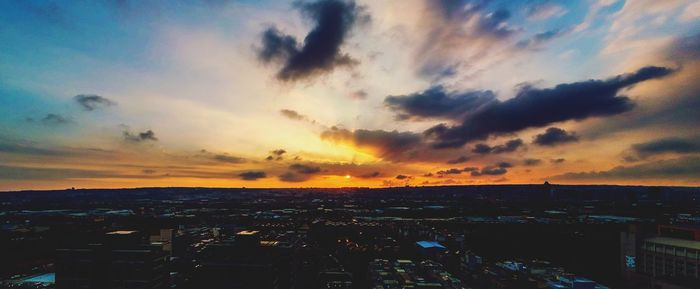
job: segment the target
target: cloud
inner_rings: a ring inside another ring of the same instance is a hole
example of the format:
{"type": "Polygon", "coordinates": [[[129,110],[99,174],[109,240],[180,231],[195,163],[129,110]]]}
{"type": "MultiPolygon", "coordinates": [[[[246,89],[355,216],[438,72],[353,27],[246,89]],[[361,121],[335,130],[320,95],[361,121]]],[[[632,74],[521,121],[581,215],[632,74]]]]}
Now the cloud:
{"type": "Polygon", "coordinates": [[[631,166],[619,166],[609,170],[605,171],[577,172],[563,174],[552,177],[552,179],[563,180],[632,180],[636,181],[640,179],[686,180],[697,180],[698,175],[700,175],[700,157],[688,157],[684,158],[679,158],[668,160],[663,160],[642,164],[631,166]]]}
{"type": "Polygon", "coordinates": [[[301,114],[294,110],[286,109],[282,109],[283,110],[280,110],[281,115],[282,115],[292,120],[302,121],[306,121],[314,123],[316,122],[311,120],[305,115],[301,114]]]}
{"type": "Polygon", "coordinates": [[[409,132],[388,131],[380,130],[368,130],[360,129],[352,131],[343,128],[334,127],[325,131],[321,135],[322,139],[340,143],[350,144],[358,148],[366,149],[380,157],[392,160],[398,160],[402,158],[403,154],[413,149],[420,144],[422,139],[421,135],[409,132]]]}
{"type": "Polygon", "coordinates": [[[461,156],[455,159],[448,160],[446,163],[451,164],[455,164],[467,162],[469,159],[469,157],[465,156],[461,156]]]}
{"type": "Polygon", "coordinates": [[[427,180],[422,182],[421,185],[453,185],[460,184],[460,182],[453,179],[447,179],[445,180],[429,181],[427,180]]]}
{"type": "Polygon", "coordinates": [[[480,171],[476,170],[471,171],[471,175],[474,176],[495,175],[503,175],[507,173],[507,169],[502,167],[496,166],[485,166],[487,167],[483,167],[480,171]]]}
{"type": "Polygon", "coordinates": [[[213,159],[220,162],[230,163],[237,164],[241,163],[245,163],[246,161],[244,158],[233,156],[226,154],[216,154],[212,156],[212,160],[213,159]]]}
{"type": "Polygon", "coordinates": [[[496,154],[511,152],[513,152],[524,145],[523,141],[520,139],[512,139],[501,145],[497,145],[492,147],[486,144],[481,143],[476,145],[471,151],[478,154],[487,154],[491,153],[496,154]]]}
{"type": "Polygon", "coordinates": [[[700,32],[690,35],[671,39],[670,43],[655,51],[656,57],[666,62],[675,63],[680,67],[674,76],[664,81],[663,86],[659,85],[653,92],[640,97],[637,104],[639,108],[629,114],[610,122],[602,122],[583,128],[586,135],[595,136],[617,132],[624,132],[641,129],[648,130],[667,130],[676,131],[680,129],[692,131],[700,121],[700,114],[697,113],[697,109],[700,105],[700,58],[700,32]]]}
{"type": "Polygon", "coordinates": [[[534,34],[532,37],[522,40],[516,43],[517,48],[530,49],[541,49],[545,43],[568,34],[572,29],[564,29],[556,28],[553,29],[534,34]]]}
{"type": "Polygon", "coordinates": [[[97,109],[112,106],[117,104],[113,101],[101,96],[97,95],[88,95],[82,94],[80,95],[76,95],[74,98],[79,105],[83,107],[84,110],[88,111],[92,111],[97,109]]]}
{"type": "Polygon", "coordinates": [[[436,174],[439,175],[459,174],[460,174],[464,171],[461,169],[452,168],[452,169],[438,171],[436,174]]]}
{"type": "Polygon", "coordinates": [[[244,180],[254,181],[261,178],[266,178],[267,176],[265,172],[263,171],[246,171],[248,172],[243,172],[239,174],[239,177],[244,180]]]}
{"type": "Polygon", "coordinates": [[[700,59],[700,33],[696,33],[688,36],[680,37],[676,38],[669,46],[666,50],[667,55],[668,53],[668,58],[679,61],[697,60],[700,59]]]}
{"type": "Polygon", "coordinates": [[[270,152],[270,156],[269,154],[265,159],[269,161],[276,160],[278,161],[283,159],[283,156],[286,152],[286,150],[282,149],[277,149],[270,152]]]}
{"type": "Polygon", "coordinates": [[[528,166],[535,166],[541,164],[542,161],[539,159],[527,159],[523,160],[523,165],[528,166]]]}
{"type": "Polygon", "coordinates": [[[351,98],[357,100],[363,100],[367,99],[368,95],[368,94],[366,91],[362,90],[358,90],[349,95],[351,98]]]}
{"type": "Polygon", "coordinates": [[[18,141],[8,140],[0,138],[0,153],[20,154],[31,155],[54,156],[61,156],[66,155],[71,153],[64,150],[59,149],[45,148],[39,147],[34,144],[30,142],[22,141],[18,141]]]}
{"type": "Polygon", "coordinates": [[[408,180],[412,178],[411,176],[403,175],[397,175],[395,178],[395,179],[400,180],[408,180]]]}
{"type": "Polygon", "coordinates": [[[381,176],[381,173],[377,171],[369,173],[359,175],[358,177],[363,178],[376,178],[381,176]]]}
{"type": "Polygon", "coordinates": [[[513,167],[513,164],[508,162],[499,162],[497,165],[498,167],[503,168],[509,168],[513,167]]]}
{"type": "Polygon", "coordinates": [[[470,172],[471,176],[477,176],[475,177],[487,175],[493,176],[496,175],[504,175],[509,171],[506,169],[513,167],[513,164],[508,162],[500,162],[496,164],[483,167],[479,170],[478,168],[474,167],[468,167],[461,170],[465,172],[470,172]]]}
{"type": "Polygon", "coordinates": [[[700,153],[700,138],[691,139],[687,138],[670,137],[668,138],[663,138],[654,140],[647,142],[635,144],[631,146],[625,159],[629,161],[637,161],[645,159],[652,156],[671,153],[682,154],[700,153]]]}
{"type": "Polygon", "coordinates": [[[287,171],[278,177],[281,181],[288,182],[302,182],[308,180],[315,174],[321,172],[321,168],[317,166],[300,164],[293,164],[289,166],[287,171]]]}
{"type": "Polygon", "coordinates": [[[0,180],[56,180],[78,178],[93,178],[108,177],[112,175],[112,173],[99,171],[76,169],[66,168],[42,168],[30,167],[12,166],[0,165],[0,180]]]}
{"type": "Polygon", "coordinates": [[[499,9],[493,12],[492,12],[481,18],[478,24],[479,32],[492,35],[496,37],[503,38],[510,36],[515,30],[506,25],[506,21],[510,18],[510,12],[505,9],[499,9]]]}
{"type": "Polygon", "coordinates": [[[549,161],[553,164],[560,164],[565,162],[567,160],[563,158],[558,158],[556,159],[552,159],[549,161]]]}
{"type": "Polygon", "coordinates": [[[542,1],[534,4],[528,7],[526,11],[526,15],[528,19],[537,21],[544,20],[554,17],[559,17],[567,13],[567,10],[562,6],[551,3],[548,1],[542,1]]]}
{"type": "Polygon", "coordinates": [[[40,120],[45,125],[56,125],[67,124],[71,122],[71,120],[70,119],[57,114],[50,113],[48,114],[40,120]]]}
{"type": "Polygon", "coordinates": [[[300,164],[293,164],[289,166],[289,169],[296,172],[304,174],[313,174],[318,173],[321,171],[320,167],[300,164]]]}
{"type": "MultiPolygon", "coordinates": [[[[522,87],[515,97],[504,101],[498,100],[489,96],[488,102],[484,104],[480,101],[468,100],[480,104],[478,109],[467,106],[468,113],[461,119],[462,123],[454,126],[449,126],[443,123],[430,128],[424,132],[426,136],[432,138],[434,147],[439,148],[460,147],[466,143],[471,141],[484,139],[492,135],[512,133],[528,128],[545,126],[553,123],[571,120],[581,120],[592,117],[599,117],[619,114],[630,110],[633,106],[632,100],[625,96],[617,96],[618,91],[644,81],[663,77],[671,74],[673,70],[662,67],[649,66],[640,69],[634,73],[621,75],[605,80],[591,80],[572,83],[560,84],[552,88],[540,89],[529,86],[522,87]]],[[[451,113],[446,116],[455,115],[451,113]]]]}
{"type": "Polygon", "coordinates": [[[491,55],[500,54],[509,54],[508,51],[504,52],[502,48],[507,46],[502,44],[518,31],[507,23],[510,18],[510,12],[505,9],[487,10],[489,1],[481,0],[469,0],[467,1],[425,1],[426,5],[425,13],[421,18],[420,26],[423,32],[418,37],[422,44],[416,52],[416,61],[418,65],[418,74],[434,80],[461,74],[460,69],[479,70],[481,65],[489,59],[491,55]]]}
{"type": "Polygon", "coordinates": [[[490,103],[496,99],[494,93],[490,91],[470,91],[462,93],[448,92],[441,86],[434,86],[424,91],[407,95],[395,96],[389,96],[385,98],[384,103],[388,108],[396,113],[396,118],[401,120],[434,118],[443,119],[459,119],[485,105],[490,103]]]}
{"type": "Polygon", "coordinates": [[[368,17],[364,13],[362,8],[357,6],[354,1],[328,0],[320,0],[312,3],[299,3],[295,4],[305,18],[311,20],[314,26],[304,39],[303,44],[299,44],[295,37],[284,34],[274,27],[270,27],[262,35],[262,46],[258,52],[259,59],[266,63],[274,61],[283,63],[282,67],[277,74],[277,78],[284,81],[292,81],[311,77],[320,74],[329,72],[340,66],[354,65],[358,62],[348,55],[342,53],[340,49],[349,32],[358,21],[368,21],[368,17]]]}
{"type": "Polygon", "coordinates": [[[574,132],[569,133],[563,129],[555,127],[549,127],[544,133],[536,135],[534,138],[533,143],[543,146],[555,146],[559,144],[565,143],[574,142],[578,141],[578,137],[574,132]]]}
{"type": "Polygon", "coordinates": [[[127,130],[123,130],[123,136],[125,141],[134,142],[154,141],[158,141],[158,139],[155,135],[155,133],[151,130],[149,130],[135,134],[132,133],[127,130]]]}

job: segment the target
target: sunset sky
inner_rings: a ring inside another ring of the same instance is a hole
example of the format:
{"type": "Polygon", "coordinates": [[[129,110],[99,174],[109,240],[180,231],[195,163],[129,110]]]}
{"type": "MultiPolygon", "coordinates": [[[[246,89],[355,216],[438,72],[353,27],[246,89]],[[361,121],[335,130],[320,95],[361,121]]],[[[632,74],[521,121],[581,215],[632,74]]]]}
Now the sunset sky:
{"type": "Polygon", "coordinates": [[[285,1],[259,0],[103,1],[8,1],[0,1],[0,190],[174,186],[237,187],[321,187],[533,183],[669,185],[700,185],[700,2],[691,0],[471,1],[427,0],[285,1]]]}

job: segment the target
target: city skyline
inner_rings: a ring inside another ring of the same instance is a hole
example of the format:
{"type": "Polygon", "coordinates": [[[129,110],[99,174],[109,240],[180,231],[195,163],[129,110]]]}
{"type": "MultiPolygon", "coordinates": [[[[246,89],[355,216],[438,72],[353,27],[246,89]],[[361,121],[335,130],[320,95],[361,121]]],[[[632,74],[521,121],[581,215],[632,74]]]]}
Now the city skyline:
{"type": "Polygon", "coordinates": [[[7,1],[0,3],[0,190],[174,186],[236,187],[328,187],[534,183],[589,184],[700,185],[700,73],[700,4],[696,1],[595,0],[587,1],[231,1],[204,0],[179,2],[153,1],[7,1]]]}

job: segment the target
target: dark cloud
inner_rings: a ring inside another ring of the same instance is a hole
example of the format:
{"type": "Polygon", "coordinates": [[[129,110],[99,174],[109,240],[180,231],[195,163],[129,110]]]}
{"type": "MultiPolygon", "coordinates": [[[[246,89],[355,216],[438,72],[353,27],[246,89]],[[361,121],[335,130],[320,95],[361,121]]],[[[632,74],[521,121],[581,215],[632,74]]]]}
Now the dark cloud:
{"type": "Polygon", "coordinates": [[[569,133],[563,129],[555,127],[549,127],[544,133],[536,135],[532,143],[544,146],[554,146],[559,144],[578,141],[578,137],[574,132],[569,133]]]}
{"type": "Polygon", "coordinates": [[[67,124],[71,122],[72,121],[68,118],[57,114],[51,113],[50,113],[41,119],[41,123],[45,125],[56,125],[67,124]]]}
{"type": "Polygon", "coordinates": [[[262,35],[262,47],[258,52],[258,57],[264,62],[270,62],[275,61],[283,63],[283,66],[277,75],[278,80],[291,81],[305,78],[331,71],[338,66],[352,65],[358,62],[346,54],[342,53],[340,49],[349,32],[358,21],[366,21],[370,18],[353,1],[329,0],[320,0],[312,3],[298,3],[294,5],[302,12],[304,18],[312,20],[314,26],[305,38],[302,45],[292,36],[286,35],[274,27],[267,29],[262,35]]]}
{"type": "Polygon", "coordinates": [[[549,161],[553,164],[560,164],[565,162],[567,160],[563,158],[558,158],[556,159],[552,159],[549,161]]]}
{"type": "Polygon", "coordinates": [[[457,164],[467,162],[469,159],[469,157],[465,156],[461,156],[455,159],[452,159],[447,161],[448,164],[457,164]]]}
{"type": "Polygon", "coordinates": [[[280,110],[281,115],[282,115],[292,120],[302,121],[306,121],[314,123],[316,122],[312,120],[305,115],[301,114],[294,110],[286,109],[282,109],[283,110],[280,110]]]}
{"type": "Polygon", "coordinates": [[[155,133],[151,130],[149,130],[135,134],[130,132],[126,129],[123,133],[124,140],[131,142],[135,142],[154,141],[158,141],[158,139],[155,135],[155,133]]]}
{"type": "Polygon", "coordinates": [[[641,179],[685,180],[696,180],[700,173],[700,157],[687,157],[685,158],[679,158],[668,160],[664,160],[647,163],[631,166],[619,166],[607,171],[576,172],[572,173],[568,173],[552,177],[552,179],[561,180],[630,180],[637,181],[641,179]]]}
{"type": "Polygon", "coordinates": [[[435,174],[440,175],[459,174],[460,174],[464,171],[463,170],[454,168],[451,169],[439,171],[435,174]]]}
{"type": "Polygon", "coordinates": [[[683,154],[700,153],[700,138],[684,138],[670,137],[668,138],[657,139],[648,142],[635,144],[631,146],[625,159],[629,161],[636,161],[645,159],[651,156],[670,153],[683,154]]]}
{"type": "Polygon", "coordinates": [[[528,166],[535,166],[541,164],[542,161],[539,159],[527,159],[523,160],[523,165],[528,166]]]}
{"type": "Polygon", "coordinates": [[[380,130],[367,130],[361,129],[353,131],[337,127],[333,127],[325,131],[321,134],[321,138],[327,140],[340,143],[347,143],[360,148],[368,149],[375,153],[380,157],[393,160],[397,160],[401,158],[402,154],[414,148],[421,143],[422,138],[421,135],[409,132],[388,131],[380,130]]]}
{"type": "Polygon", "coordinates": [[[395,112],[397,119],[421,119],[428,118],[451,119],[459,119],[471,112],[477,110],[482,106],[490,103],[496,99],[494,93],[490,91],[471,91],[463,93],[448,92],[441,86],[436,86],[424,91],[408,95],[394,96],[389,96],[385,98],[384,103],[389,109],[395,112]]]}
{"type": "Polygon", "coordinates": [[[471,151],[478,154],[487,154],[491,153],[496,154],[511,152],[515,151],[519,148],[524,145],[523,141],[520,139],[512,139],[501,145],[497,145],[492,147],[486,144],[481,143],[476,145],[471,151]]]}
{"type": "Polygon", "coordinates": [[[317,166],[306,165],[302,164],[293,164],[289,166],[289,169],[295,172],[305,174],[313,174],[321,172],[321,168],[317,166]]]}
{"type": "Polygon", "coordinates": [[[572,30],[568,29],[564,29],[556,28],[553,29],[534,34],[532,37],[522,40],[516,43],[516,47],[524,49],[541,49],[544,44],[552,40],[563,36],[567,34],[572,30]]]}
{"type": "Polygon", "coordinates": [[[476,144],[472,150],[472,152],[479,154],[487,154],[491,152],[491,148],[490,146],[486,144],[480,143],[481,144],[476,144]]]}
{"type": "Polygon", "coordinates": [[[83,107],[84,110],[88,111],[92,111],[96,109],[111,106],[116,105],[116,102],[110,100],[104,97],[97,95],[86,95],[82,94],[80,95],[76,95],[74,98],[79,105],[83,107]]]}
{"type": "Polygon", "coordinates": [[[248,172],[243,172],[239,174],[239,177],[244,180],[249,180],[253,181],[262,178],[266,178],[267,176],[265,172],[261,171],[246,171],[248,172]]]}
{"type": "Polygon", "coordinates": [[[413,178],[411,176],[403,175],[397,175],[395,178],[395,179],[400,180],[405,180],[413,178]]]}
{"type": "Polygon", "coordinates": [[[696,112],[700,106],[700,60],[700,33],[696,32],[695,34],[676,38],[669,44],[659,49],[658,55],[663,61],[674,62],[679,66],[678,73],[664,83],[665,87],[654,91],[656,96],[640,98],[638,102],[639,108],[632,113],[608,122],[600,122],[580,129],[587,136],[595,137],[616,132],[626,132],[639,129],[650,130],[672,130],[684,129],[689,130],[696,129],[700,119],[700,114],[696,112]]]}
{"type": "Polygon", "coordinates": [[[142,169],[142,173],[147,174],[154,174],[158,171],[151,169],[142,169]]]}
{"type": "Polygon", "coordinates": [[[367,98],[368,97],[368,93],[366,91],[362,90],[358,90],[354,92],[349,96],[353,99],[359,100],[363,100],[367,98]]]}
{"type": "Polygon", "coordinates": [[[0,153],[22,154],[31,155],[54,156],[61,156],[66,155],[71,153],[64,150],[59,149],[45,148],[37,146],[31,142],[7,140],[0,138],[0,153]]]}
{"type": "MultiPolygon", "coordinates": [[[[545,126],[552,123],[570,120],[582,120],[588,118],[614,115],[629,111],[634,105],[628,97],[616,95],[621,90],[646,80],[665,77],[674,71],[663,67],[648,66],[641,69],[634,73],[621,75],[605,80],[592,80],[558,85],[552,88],[540,89],[529,86],[522,87],[514,98],[503,101],[488,96],[489,100],[484,105],[482,101],[476,101],[481,107],[477,110],[467,106],[469,112],[461,120],[461,124],[453,126],[442,124],[437,125],[425,131],[425,135],[433,139],[435,148],[460,147],[469,141],[484,139],[492,135],[512,133],[528,128],[545,126]]],[[[455,115],[450,111],[446,111],[445,116],[455,115]]],[[[475,101],[470,99],[470,103],[475,101]]]]}
{"type": "Polygon", "coordinates": [[[359,175],[358,177],[363,178],[376,178],[381,176],[381,173],[377,171],[369,173],[359,175]]]}
{"type": "Polygon", "coordinates": [[[283,159],[283,156],[286,152],[286,150],[282,149],[277,149],[270,152],[270,156],[269,154],[265,159],[269,161],[276,160],[278,161],[283,159]]]}
{"type": "Polygon", "coordinates": [[[497,165],[498,167],[503,168],[509,168],[513,167],[513,164],[508,162],[499,162],[497,165]]]}
{"type": "Polygon", "coordinates": [[[668,58],[680,61],[695,60],[700,59],[700,32],[695,34],[678,38],[673,41],[670,46],[667,50],[668,58]]]}
{"type": "Polygon", "coordinates": [[[497,166],[485,166],[487,167],[483,167],[479,172],[479,170],[475,170],[471,171],[471,175],[473,176],[494,175],[503,175],[507,173],[507,169],[503,167],[497,166]]]}
{"type": "Polygon", "coordinates": [[[246,161],[244,158],[233,156],[226,154],[216,154],[212,156],[212,160],[213,159],[220,162],[230,163],[237,164],[241,163],[245,163],[246,161]]]}
{"type": "Polygon", "coordinates": [[[478,168],[476,167],[466,167],[461,170],[464,172],[471,172],[478,171],[478,168]]]}
{"type": "Polygon", "coordinates": [[[460,184],[460,182],[453,179],[445,179],[447,180],[428,181],[427,180],[422,182],[421,185],[453,185],[460,184]]]}
{"type": "Polygon", "coordinates": [[[505,38],[509,36],[515,32],[515,30],[508,26],[506,22],[510,17],[510,12],[505,9],[499,9],[495,11],[488,14],[484,17],[481,17],[478,23],[478,28],[480,33],[485,34],[491,35],[495,37],[501,38],[505,38]]]}
{"type": "Polygon", "coordinates": [[[317,166],[300,164],[291,164],[286,172],[278,176],[281,181],[288,182],[301,182],[309,180],[314,174],[321,172],[321,168],[317,166]]]}
{"type": "Polygon", "coordinates": [[[96,178],[113,176],[113,173],[109,172],[98,171],[77,169],[61,168],[47,168],[25,167],[0,165],[0,180],[56,180],[78,178],[96,178]]]}

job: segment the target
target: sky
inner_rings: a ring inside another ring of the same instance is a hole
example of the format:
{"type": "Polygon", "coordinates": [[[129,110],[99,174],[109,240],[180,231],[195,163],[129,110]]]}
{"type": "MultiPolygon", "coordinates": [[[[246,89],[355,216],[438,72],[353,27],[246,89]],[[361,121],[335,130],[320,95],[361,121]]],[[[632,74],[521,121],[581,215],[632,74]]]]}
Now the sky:
{"type": "Polygon", "coordinates": [[[484,0],[336,0],[272,1],[267,0],[91,1],[8,1],[0,1],[0,190],[176,186],[201,187],[363,187],[529,183],[667,185],[700,186],[700,5],[699,1],[675,0],[488,1],[484,0]]]}

